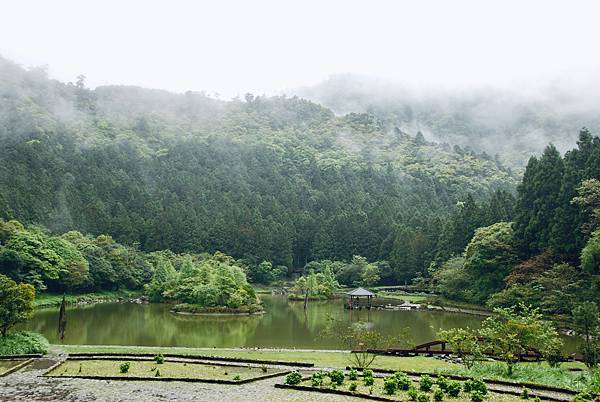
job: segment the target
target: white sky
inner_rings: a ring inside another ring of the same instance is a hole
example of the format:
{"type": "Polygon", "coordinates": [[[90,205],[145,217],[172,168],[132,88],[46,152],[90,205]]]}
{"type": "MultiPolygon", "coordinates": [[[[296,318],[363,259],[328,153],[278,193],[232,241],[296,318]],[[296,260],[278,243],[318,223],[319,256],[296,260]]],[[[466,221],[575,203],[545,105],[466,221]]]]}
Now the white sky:
{"type": "Polygon", "coordinates": [[[394,1],[311,0],[169,1],[2,0],[0,4],[0,54],[25,66],[48,65],[50,76],[72,82],[80,72],[88,76],[88,86],[108,84],[128,84],[179,91],[206,90],[228,97],[247,92],[264,93],[315,83],[337,73],[356,73],[398,80],[453,85],[502,83],[524,80],[540,80],[558,75],[575,74],[583,69],[595,71],[600,65],[600,1],[502,0],[434,0],[394,1]]]}

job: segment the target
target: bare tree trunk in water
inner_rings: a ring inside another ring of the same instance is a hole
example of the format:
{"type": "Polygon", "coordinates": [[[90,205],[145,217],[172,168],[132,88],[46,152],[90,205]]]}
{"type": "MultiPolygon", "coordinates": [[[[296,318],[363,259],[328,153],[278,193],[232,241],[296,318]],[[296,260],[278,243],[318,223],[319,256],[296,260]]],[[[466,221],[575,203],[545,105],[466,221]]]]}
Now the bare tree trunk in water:
{"type": "Polygon", "coordinates": [[[308,292],[309,294],[308,288],[305,293],[304,304],[304,310],[306,310],[307,306],[308,296],[308,292]]]}

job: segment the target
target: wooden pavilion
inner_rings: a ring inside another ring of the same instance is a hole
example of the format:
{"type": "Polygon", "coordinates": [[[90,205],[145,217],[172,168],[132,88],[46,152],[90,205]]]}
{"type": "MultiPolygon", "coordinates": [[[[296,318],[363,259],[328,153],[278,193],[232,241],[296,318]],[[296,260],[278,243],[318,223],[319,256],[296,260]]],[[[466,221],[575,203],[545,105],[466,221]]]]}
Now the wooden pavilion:
{"type": "Polygon", "coordinates": [[[350,297],[346,308],[353,309],[359,309],[364,307],[370,309],[372,305],[371,306],[372,298],[376,295],[365,288],[360,287],[346,294],[350,297]],[[361,303],[361,299],[364,300],[366,299],[366,303],[361,303]]]}

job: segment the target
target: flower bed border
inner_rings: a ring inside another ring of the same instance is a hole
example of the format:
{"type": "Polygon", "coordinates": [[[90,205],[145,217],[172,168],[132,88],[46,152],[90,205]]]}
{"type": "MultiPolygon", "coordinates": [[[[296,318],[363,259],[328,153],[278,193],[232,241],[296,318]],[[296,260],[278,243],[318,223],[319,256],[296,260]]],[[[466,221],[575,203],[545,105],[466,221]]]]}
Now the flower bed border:
{"type": "MultiPolygon", "coordinates": [[[[234,385],[245,384],[261,380],[272,378],[289,374],[292,370],[286,370],[276,373],[267,374],[242,380],[232,380],[214,379],[202,378],[180,377],[128,376],[113,376],[91,375],[51,375],[49,374],[69,359],[66,359],[55,364],[48,369],[43,375],[44,377],[53,378],[66,378],[81,379],[102,380],[125,381],[163,381],[172,382],[176,381],[187,382],[226,384],[234,385]]],[[[113,360],[117,362],[122,360],[113,360]]],[[[111,359],[103,359],[107,361],[111,359]]],[[[178,363],[185,363],[183,362],[175,362],[178,363]]]]}
{"type": "MultiPolygon", "coordinates": [[[[166,354],[161,354],[166,358],[183,358],[196,360],[217,361],[264,364],[309,368],[314,367],[314,363],[310,363],[290,361],[280,361],[270,360],[252,359],[229,357],[208,356],[198,355],[178,354],[168,353],[166,354]]],[[[68,357],[86,357],[90,358],[97,357],[153,357],[159,353],[123,353],[107,352],[93,353],[87,352],[85,353],[70,353],[68,357]]]]}
{"type": "Polygon", "coordinates": [[[372,400],[390,402],[388,401],[398,402],[395,400],[378,396],[349,391],[327,388],[323,388],[308,386],[300,385],[278,384],[273,385],[277,388],[287,389],[291,389],[301,391],[315,392],[340,395],[349,396],[372,400]]]}
{"type": "Polygon", "coordinates": [[[18,354],[16,355],[0,355],[0,360],[14,360],[23,359],[40,358],[44,356],[41,354],[18,354]]]}

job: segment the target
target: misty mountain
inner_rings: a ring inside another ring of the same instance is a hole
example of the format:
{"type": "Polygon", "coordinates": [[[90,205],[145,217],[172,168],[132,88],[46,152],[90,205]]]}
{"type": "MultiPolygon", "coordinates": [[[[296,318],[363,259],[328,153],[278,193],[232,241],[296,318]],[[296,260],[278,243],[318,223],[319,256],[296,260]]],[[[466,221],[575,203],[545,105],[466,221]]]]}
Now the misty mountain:
{"type": "Polygon", "coordinates": [[[26,70],[6,60],[0,60],[0,218],[39,224],[59,233],[73,229],[92,234],[108,233],[124,244],[137,244],[143,250],[170,249],[174,251],[211,252],[219,250],[249,261],[269,260],[281,265],[300,266],[313,259],[349,259],[358,254],[373,260],[390,260],[398,272],[397,278],[407,278],[427,266],[445,219],[466,199],[486,200],[497,190],[514,191],[517,181],[515,174],[498,161],[485,155],[428,141],[421,135],[413,136],[367,113],[352,113],[336,116],[330,109],[300,98],[251,96],[224,102],[192,91],[184,94],[125,86],[109,86],[87,89],[84,77],[71,84],[48,79],[43,69],[26,70]]]}
{"type": "Polygon", "coordinates": [[[502,160],[515,167],[522,168],[532,154],[540,154],[548,143],[553,143],[562,153],[575,145],[578,131],[584,126],[594,132],[600,130],[600,112],[598,94],[600,90],[600,80],[558,79],[543,86],[530,83],[516,83],[510,87],[467,88],[458,90],[444,89],[440,86],[428,88],[414,84],[400,84],[370,77],[351,75],[336,75],[316,85],[288,91],[321,104],[340,115],[352,112],[371,114],[388,126],[396,126],[414,137],[420,130],[428,140],[467,148],[493,155],[498,154],[502,160]]]}

